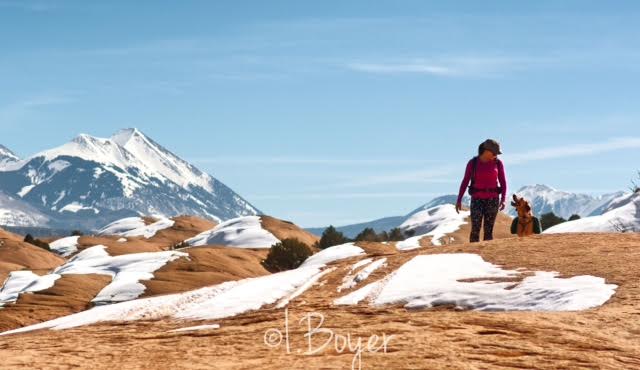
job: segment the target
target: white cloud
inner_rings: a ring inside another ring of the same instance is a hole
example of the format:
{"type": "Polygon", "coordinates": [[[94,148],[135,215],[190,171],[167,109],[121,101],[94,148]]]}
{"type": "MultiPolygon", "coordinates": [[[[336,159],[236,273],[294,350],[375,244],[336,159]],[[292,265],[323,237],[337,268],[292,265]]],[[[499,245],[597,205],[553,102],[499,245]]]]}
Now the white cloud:
{"type": "Polygon", "coordinates": [[[459,74],[458,71],[446,66],[426,63],[387,64],[363,63],[352,63],[347,66],[353,70],[364,72],[387,74],[406,73],[414,73],[435,75],[442,76],[454,76],[459,74]]]}
{"type": "Polygon", "coordinates": [[[640,137],[629,137],[627,138],[612,138],[603,142],[595,143],[577,144],[536,149],[531,151],[513,154],[504,156],[505,162],[510,165],[514,165],[546,159],[550,159],[592,155],[607,152],[628,149],[640,148],[640,137]]]}
{"type": "Polygon", "coordinates": [[[552,61],[546,58],[542,58],[493,56],[459,56],[455,57],[442,57],[426,59],[414,59],[390,60],[379,62],[354,62],[345,64],[347,68],[359,72],[382,74],[418,74],[448,77],[495,77],[506,73],[529,68],[536,65],[542,65],[552,61]]]}
{"type": "MultiPolygon", "coordinates": [[[[619,150],[640,148],[640,137],[629,137],[627,138],[611,138],[599,143],[582,143],[543,148],[502,156],[506,166],[515,166],[546,159],[553,159],[582,156],[588,156],[606,152],[610,152],[619,150]]],[[[363,176],[356,178],[352,181],[342,183],[326,184],[323,188],[337,188],[366,187],[374,185],[407,184],[440,183],[456,183],[460,180],[451,177],[457,174],[462,176],[465,166],[460,162],[458,165],[449,165],[429,170],[420,170],[382,174],[373,176],[363,176]]]]}
{"type": "Polygon", "coordinates": [[[74,98],[66,94],[42,94],[9,103],[0,107],[0,124],[4,125],[13,124],[19,121],[24,117],[37,110],[48,106],[68,103],[74,101],[74,98]]]}
{"type": "Polygon", "coordinates": [[[301,199],[377,199],[381,198],[385,199],[390,198],[426,198],[438,196],[441,193],[421,192],[353,192],[351,193],[312,193],[290,194],[255,195],[248,196],[247,199],[258,200],[278,200],[301,199]]]}
{"type": "Polygon", "coordinates": [[[400,165],[404,164],[411,165],[431,165],[435,163],[441,163],[441,161],[422,159],[394,158],[320,158],[298,157],[242,157],[234,156],[232,157],[217,157],[195,158],[190,158],[189,161],[193,163],[204,164],[209,164],[252,165],[260,164],[277,165],[323,165],[346,166],[367,166],[390,165],[400,165]]]}
{"type": "Polygon", "coordinates": [[[23,0],[2,0],[0,3],[0,8],[11,8],[18,9],[35,12],[42,12],[51,10],[56,8],[56,5],[50,2],[41,1],[23,0]]]}

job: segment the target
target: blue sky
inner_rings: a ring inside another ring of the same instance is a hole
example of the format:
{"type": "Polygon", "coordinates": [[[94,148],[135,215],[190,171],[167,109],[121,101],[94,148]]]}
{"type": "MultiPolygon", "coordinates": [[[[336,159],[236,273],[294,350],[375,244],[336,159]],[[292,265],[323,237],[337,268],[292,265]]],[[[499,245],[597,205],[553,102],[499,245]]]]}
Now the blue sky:
{"type": "Polygon", "coordinates": [[[23,156],[61,144],[82,132],[105,137],[122,127],[137,127],[160,143],[220,179],[265,212],[307,226],[348,223],[407,213],[437,195],[456,192],[465,164],[482,140],[491,137],[501,140],[511,191],[525,184],[544,183],[564,190],[597,193],[625,189],[640,164],[640,4],[632,1],[439,2],[417,1],[58,1],[0,0],[0,142],[23,156]]]}

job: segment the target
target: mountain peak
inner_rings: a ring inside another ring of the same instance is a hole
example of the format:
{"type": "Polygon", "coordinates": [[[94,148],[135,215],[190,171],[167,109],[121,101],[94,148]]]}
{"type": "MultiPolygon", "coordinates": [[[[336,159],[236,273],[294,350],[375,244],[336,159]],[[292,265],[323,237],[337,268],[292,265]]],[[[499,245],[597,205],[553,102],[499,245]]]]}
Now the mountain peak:
{"type": "Polygon", "coordinates": [[[518,191],[518,192],[522,192],[527,190],[531,190],[539,192],[544,191],[557,191],[557,190],[547,185],[543,184],[537,184],[533,185],[528,185],[521,187],[518,191]]]}
{"type": "Polygon", "coordinates": [[[4,146],[5,145],[0,144],[0,161],[15,161],[19,160],[19,157],[12,152],[11,150],[4,146]]]}
{"type": "Polygon", "coordinates": [[[118,131],[110,137],[111,139],[119,145],[124,147],[132,139],[137,137],[146,139],[147,137],[146,135],[136,128],[126,128],[118,131]]]}
{"type": "Polygon", "coordinates": [[[81,134],[61,146],[39,152],[25,159],[4,163],[0,147],[0,190],[10,194],[18,194],[24,200],[47,213],[56,212],[55,222],[60,224],[71,223],[90,228],[95,227],[97,223],[134,214],[161,214],[167,216],[182,214],[191,214],[218,220],[261,213],[225,185],[182,159],[135,128],[119,130],[110,138],[95,137],[87,134],[81,134]],[[85,219],[80,213],[93,208],[96,217],[85,219]]]}
{"type": "Polygon", "coordinates": [[[77,136],[70,141],[77,144],[86,145],[91,145],[102,144],[107,140],[94,137],[93,136],[86,134],[82,133],[77,136]]]}

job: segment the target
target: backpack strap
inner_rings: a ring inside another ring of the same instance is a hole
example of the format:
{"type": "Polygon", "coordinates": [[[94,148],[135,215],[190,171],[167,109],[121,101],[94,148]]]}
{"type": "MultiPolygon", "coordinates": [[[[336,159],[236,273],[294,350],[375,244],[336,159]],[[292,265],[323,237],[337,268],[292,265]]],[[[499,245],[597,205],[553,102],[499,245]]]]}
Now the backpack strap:
{"type": "Polygon", "coordinates": [[[474,188],[475,182],[475,177],[477,169],[478,162],[478,158],[476,155],[472,160],[472,170],[470,183],[470,187],[473,188],[474,188]]]}

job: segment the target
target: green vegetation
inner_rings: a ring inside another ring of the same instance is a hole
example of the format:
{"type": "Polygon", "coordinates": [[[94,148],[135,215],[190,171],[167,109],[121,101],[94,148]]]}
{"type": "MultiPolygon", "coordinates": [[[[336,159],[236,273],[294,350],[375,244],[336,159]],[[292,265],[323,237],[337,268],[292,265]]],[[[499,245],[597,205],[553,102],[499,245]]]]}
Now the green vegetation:
{"type": "Polygon", "coordinates": [[[49,244],[39,239],[34,238],[31,234],[27,234],[24,239],[24,242],[31,244],[46,250],[49,251],[51,250],[49,244]]]}
{"type": "Polygon", "coordinates": [[[297,239],[285,239],[280,242],[272,245],[270,250],[265,260],[262,262],[264,267],[271,272],[276,272],[294,269],[300,266],[307,258],[313,254],[311,248],[297,239]]]}
{"type": "Polygon", "coordinates": [[[315,246],[320,249],[325,249],[329,247],[346,243],[350,241],[349,239],[344,236],[344,234],[336,230],[334,226],[328,226],[323,233],[320,240],[316,244],[315,246]]]}
{"type": "Polygon", "coordinates": [[[555,215],[552,211],[548,213],[542,214],[540,218],[541,225],[543,230],[546,230],[551,227],[562,223],[567,221],[565,219],[555,215]]]}

